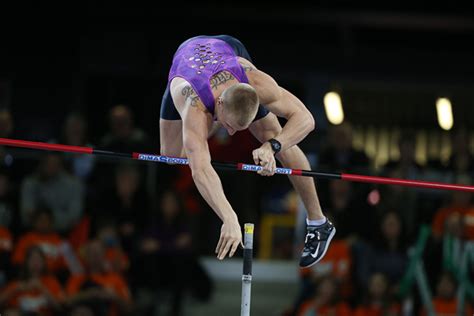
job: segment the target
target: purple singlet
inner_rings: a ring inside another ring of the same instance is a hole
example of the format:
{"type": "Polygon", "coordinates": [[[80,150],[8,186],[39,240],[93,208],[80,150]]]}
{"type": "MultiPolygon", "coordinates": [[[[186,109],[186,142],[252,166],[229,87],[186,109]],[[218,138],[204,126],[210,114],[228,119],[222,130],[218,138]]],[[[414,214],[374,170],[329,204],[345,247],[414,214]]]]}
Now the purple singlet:
{"type": "Polygon", "coordinates": [[[232,74],[239,82],[248,83],[248,79],[243,68],[239,62],[236,54],[231,46],[222,40],[203,36],[200,36],[189,39],[180,46],[174,56],[168,79],[168,84],[176,77],[180,77],[186,80],[193,88],[208,111],[214,115],[215,102],[210,83],[211,78],[219,72],[226,71],[232,74]]]}

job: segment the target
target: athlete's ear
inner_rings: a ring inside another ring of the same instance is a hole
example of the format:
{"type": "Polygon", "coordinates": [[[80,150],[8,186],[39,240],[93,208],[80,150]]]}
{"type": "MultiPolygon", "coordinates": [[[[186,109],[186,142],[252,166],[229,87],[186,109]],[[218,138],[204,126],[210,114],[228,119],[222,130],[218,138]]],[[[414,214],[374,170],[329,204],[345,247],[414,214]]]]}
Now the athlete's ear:
{"type": "Polygon", "coordinates": [[[219,106],[223,105],[223,98],[222,97],[218,97],[217,101],[218,105],[221,105],[219,106]]]}

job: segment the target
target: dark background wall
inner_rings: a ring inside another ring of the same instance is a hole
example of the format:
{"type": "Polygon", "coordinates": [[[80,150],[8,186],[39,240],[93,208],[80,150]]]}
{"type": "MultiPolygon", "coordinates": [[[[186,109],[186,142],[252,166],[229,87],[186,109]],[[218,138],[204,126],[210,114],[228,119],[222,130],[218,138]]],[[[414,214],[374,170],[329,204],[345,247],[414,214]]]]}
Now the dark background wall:
{"type": "Polygon", "coordinates": [[[2,105],[10,107],[16,117],[23,117],[18,128],[27,136],[42,139],[57,131],[59,121],[69,110],[80,110],[85,112],[97,137],[105,131],[103,123],[110,105],[126,102],[134,109],[137,121],[157,140],[159,104],[173,53],[181,41],[198,34],[231,34],[241,39],[248,48],[257,66],[271,74],[282,84],[306,101],[314,113],[318,113],[322,94],[330,88],[342,91],[348,120],[366,124],[422,124],[427,127],[436,126],[434,100],[439,96],[448,95],[453,99],[456,123],[467,125],[472,124],[471,95],[474,69],[472,41],[474,37],[474,21],[471,10],[456,5],[446,5],[441,8],[411,5],[355,5],[348,2],[325,2],[273,4],[229,3],[210,4],[191,2],[143,4],[107,1],[74,7],[39,4],[4,6],[0,45],[0,76],[2,84],[2,105]]]}

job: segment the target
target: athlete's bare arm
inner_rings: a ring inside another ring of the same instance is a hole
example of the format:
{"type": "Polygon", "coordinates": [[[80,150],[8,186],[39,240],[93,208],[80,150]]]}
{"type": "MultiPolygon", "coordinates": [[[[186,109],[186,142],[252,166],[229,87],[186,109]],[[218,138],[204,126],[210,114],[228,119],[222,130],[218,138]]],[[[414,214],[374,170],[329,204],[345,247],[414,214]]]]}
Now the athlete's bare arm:
{"type": "Polygon", "coordinates": [[[237,216],[232,207],[225,196],[221,182],[217,174],[211,164],[211,159],[207,140],[212,124],[212,118],[210,114],[200,109],[199,104],[201,101],[189,84],[184,81],[176,83],[173,81],[171,87],[171,92],[174,102],[183,122],[183,144],[189,163],[192,173],[193,179],[198,189],[202,196],[223,222],[219,241],[216,250],[219,259],[224,259],[226,255],[233,256],[242,239],[241,231],[237,216]]]}
{"type": "MultiPolygon", "coordinates": [[[[260,101],[267,109],[276,115],[288,119],[280,134],[275,137],[282,145],[281,151],[288,149],[302,141],[314,128],[315,124],[313,116],[301,101],[297,97],[278,85],[272,77],[256,68],[252,63],[245,59],[239,57],[239,62],[243,65],[250,83],[256,90],[260,101]]],[[[260,174],[265,175],[273,175],[276,167],[273,150],[267,141],[259,148],[253,151],[253,157],[256,164],[260,164],[264,167],[260,174]]]]}
{"type": "Polygon", "coordinates": [[[276,138],[282,145],[281,152],[299,143],[315,128],[315,124],[313,116],[303,103],[295,96],[284,88],[280,87],[272,77],[256,68],[255,66],[245,59],[240,59],[246,71],[249,82],[256,90],[259,97],[260,103],[264,105],[267,109],[276,115],[287,119],[287,122],[283,128],[282,132],[276,138]]]}

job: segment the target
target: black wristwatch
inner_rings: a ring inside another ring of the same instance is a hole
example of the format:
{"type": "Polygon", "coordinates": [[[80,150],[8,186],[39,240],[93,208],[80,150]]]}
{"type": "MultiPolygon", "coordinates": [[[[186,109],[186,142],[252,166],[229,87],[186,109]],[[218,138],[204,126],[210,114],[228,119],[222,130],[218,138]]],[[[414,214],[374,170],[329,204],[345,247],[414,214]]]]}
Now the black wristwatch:
{"type": "Polygon", "coordinates": [[[270,143],[271,147],[274,152],[274,154],[278,154],[276,153],[280,152],[281,148],[281,144],[278,140],[274,139],[271,139],[267,141],[270,143]]]}

